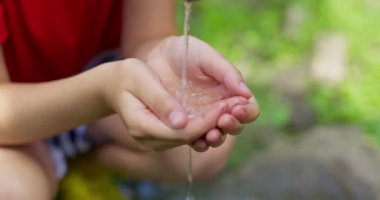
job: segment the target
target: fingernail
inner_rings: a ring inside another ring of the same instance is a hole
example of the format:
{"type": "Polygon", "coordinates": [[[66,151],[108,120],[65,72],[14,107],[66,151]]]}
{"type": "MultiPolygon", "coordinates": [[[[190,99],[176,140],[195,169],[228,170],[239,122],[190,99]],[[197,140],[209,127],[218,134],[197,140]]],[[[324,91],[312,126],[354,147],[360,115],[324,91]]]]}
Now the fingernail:
{"type": "Polygon", "coordinates": [[[245,83],[241,82],[240,85],[240,90],[245,93],[247,94],[251,94],[251,91],[250,90],[245,83]]]}
{"type": "Polygon", "coordinates": [[[172,111],[169,116],[169,120],[171,125],[172,125],[173,128],[180,128],[184,125],[185,119],[185,115],[182,111],[177,109],[177,110],[172,111]]]}

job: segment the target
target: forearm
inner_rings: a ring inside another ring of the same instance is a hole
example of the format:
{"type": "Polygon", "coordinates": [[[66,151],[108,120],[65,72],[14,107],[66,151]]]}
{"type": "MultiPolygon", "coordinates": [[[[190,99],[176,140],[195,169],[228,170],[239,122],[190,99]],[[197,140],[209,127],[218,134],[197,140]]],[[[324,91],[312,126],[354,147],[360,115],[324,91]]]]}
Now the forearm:
{"type": "Polygon", "coordinates": [[[18,144],[28,142],[50,136],[81,124],[86,123],[107,115],[112,112],[110,108],[106,106],[105,101],[101,93],[102,89],[102,85],[109,76],[103,66],[70,78],[57,81],[34,84],[15,84],[9,83],[0,85],[0,144],[18,144]]]}
{"type": "Polygon", "coordinates": [[[173,34],[169,34],[161,36],[155,38],[151,38],[151,39],[141,43],[132,49],[127,51],[123,54],[127,56],[125,57],[130,57],[137,58],[143,61],[146,61],[150,51],[157,45],[165,39],[176,34],[173,33],[173,34]]]}
{"type": "Polygon", "coordinates": [[[175,0],[162,0],[158,1],[152,0],[126,0],[124,8],[123,27],[122,52],[127,57],[131,57],[138,58],[145,61],[145,57],[151,48],[160,41],[165,38],[172,35],[176,35],[175,8],[175,0]]]}

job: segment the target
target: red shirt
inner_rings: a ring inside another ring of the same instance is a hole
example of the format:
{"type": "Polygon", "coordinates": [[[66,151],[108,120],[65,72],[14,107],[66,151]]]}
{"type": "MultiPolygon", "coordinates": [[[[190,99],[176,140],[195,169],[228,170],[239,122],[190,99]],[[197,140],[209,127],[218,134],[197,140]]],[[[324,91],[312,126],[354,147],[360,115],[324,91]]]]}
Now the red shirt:
{"type": "Polygon", "coordinates": [[[3,47],[3,49],[8,71],[12,81],[17,82],[37,82],[53,80],[70,76],[79,73],[87,62],[94,56],[99,53],[106,50],[118,48],[120,43],[122,0],[0,0],[0,43],[3,47]]]}

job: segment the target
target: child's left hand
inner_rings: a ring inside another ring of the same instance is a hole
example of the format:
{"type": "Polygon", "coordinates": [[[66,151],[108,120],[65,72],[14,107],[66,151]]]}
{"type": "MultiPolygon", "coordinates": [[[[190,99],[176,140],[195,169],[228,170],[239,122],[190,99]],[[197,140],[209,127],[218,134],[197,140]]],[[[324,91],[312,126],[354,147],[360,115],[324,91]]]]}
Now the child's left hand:
{"type": "Polygon", "coordinates": [[[243,129],[244,123],[248,123],[254,121],[257,117],[259,113],[259,108],[252,94],[244,82],[239,71],[212,47],[205,43],[193,37],[189,37],[189,48],[186,62],[184,61],[185,55],[185,42],[184,37],[173,36],[162,41],[151,50],[146,59],[148,65],[154,69],[161,79],[165,87],[175,96],[180,99],[179,93],[183,92],[182,81],[182,70],[185,63],[187,78],[189,82],[189,86],[186,90],[188,99],[185,106],[190,111],[195,113],[203,107],[207,109],[207,106],[218,101],[223,101],[227,103],[229,107],[228,112],[220,116],[216,127],[210,130],[202,137],[193,143],[193,148],[199,151],[203,151],[207,150],[209,146],[215,147],[219,146],[224,142],[224,133],[237,134],[243,129]]]}

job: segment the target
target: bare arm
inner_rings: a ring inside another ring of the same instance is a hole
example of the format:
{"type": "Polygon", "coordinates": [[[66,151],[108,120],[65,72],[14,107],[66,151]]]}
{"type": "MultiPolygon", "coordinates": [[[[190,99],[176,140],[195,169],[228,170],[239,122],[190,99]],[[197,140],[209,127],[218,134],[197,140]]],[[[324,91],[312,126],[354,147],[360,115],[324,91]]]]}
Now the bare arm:
{"type": "Polygon", "coordinates": [[[173,124],[169,117],[172,112],[178,113],[179,103],[164,89],[155,73],[144,63],[136,59],[126,59],[126,60],[104,64],[84,73],[68,78],[56,81],[34,84],[0,83],[0,145],[10,145],[23,144],[53,135],[81,124],[89,122],[116,112],[121,116],[124,123],[128,126],[131,136],[138,140],[141,148],[153,150],[174,147],[189,143],[202,135],[206,131],[215,126],[217,119],[225,109],[225,103],[221,102],[213,104],[208,112],[195,118],[188,123],[180,124],[176,120],[173,124]],[[161,116],[161,121],[156,115],[161,116]]]}
{"type": "Polygon", "coordinates": [[[9,83],[8,77],[2,53],[0,56],[0,144],[18,144],[28,142],[55,134],[80,124],[88,122],[107,115],[112,112],[106,105],[101,97],[100,91],[101,83],[108,76],[104,76],[105,70],[101,68],[93,71],[70,78],[62,80],[44,83],[34,84],[19,84],[9,83]]]}
{"type": "MultiPolygon", "coordinates": [[[[148,124],[149,120],[144,116],[152,114],[136,99],[142,100],[152,110],[166,118],[173,109],[178,107],[177,103],[162,87],[154,73],[141,61],[133,59],[126,60],[104,64],[91,70],[69,78],[55,81],[40,83],[21,83],[0,82],[0,145],[8,145],[23,144],[54,135],[79,125],[90,122],[116,112],[122,115],[126,124],[131,123],[135,125],[134,133],[141,139],[146,138],[141,133],[148,135],[150,139],[157,137],[169,137],[163,133],[169,133],[171,138],[180,143],[187,143],[186,138],[181,138],[171,129],[153,118],[156,123],[163,128],[162,132],[155,130],[143,130],[143,120],[133,123],[136,113],[126,111],[132,110],[138,113],[137,109],[142,109],[146,112],[139,112],[148,124]],[[162,106],[154,107],[156,103],[162,106]],[[137,123],[142,125],[137,127],[137,123]]],[[[3,72],[0,77],[2,81],[7,81],[7,75],[3,72]]],[[[0,67],[1,72],[7,71],[3,63],[0,67]]],[[[188,129],[197,135],[198,130],[188,129]]]]}
{"type": "Polygon", "coordinates": [[[167,37],[172,35],[176,35],[175,10],[175,0],[125,0],[123,24],[122,51],[128,57],[136,57],[144,60],[144,59],[148,50],[158,42],[167,37]]]}

